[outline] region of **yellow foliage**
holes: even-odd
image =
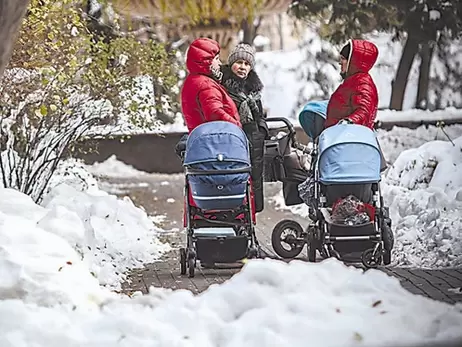
[[[111,0],[116,10],[127,15],[132,15],[148,17],[161,22],[167,23],[179,23],[192,25],[209,21],[215,21],[228,20],[232,22],[239,22],[244,19],[252,19],[262,8],[264,4],[264,0],[230,0],[226,1],[218,0]]]

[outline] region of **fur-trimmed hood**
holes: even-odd
[[[246,94],[262,93],[261,92],[263,88],[263,84],[260,79],[257,73],[253,70],[250,71],[246,79],[242,79],[235,75],[232,71],[230,65],[221,65],[221,71],[223,74],[221,82],[225,88],[235,92],[243,92]]]

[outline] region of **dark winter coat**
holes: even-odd
[[[218,54],[220,49],[217,42],[206,38],[202,38],[194,41],[189,48],[186,59],[186,66],[189,73],[184,82],[181,92],[181,103],[182,111],[186,126],[190,132],[200,124],[211,121],[227,121],[237,125],[241,126],[238,112],[235,104],[222,85],[216,80],[211,75],[210,67],[213,59]]]
[[[378,48],[371,42],[363,40],[351,40],[350,56],[348,60],[348,67],[345,80],[332,95],[328,103],[327,114],[325,125],[327,127],[337,124],[341,119],[348,119],[356,124],[366,126],[373,129],[378,107],[378,94],[376,86],[369,73],[370,69],[374,66],[378,57]]]
[[[246,79],[242,79],[235,75],[227,64],[220,67],[223,74],[222,79],[222,83],[235,103],[238,110],[243,129],[249,140],[251,149],[250,153],[252,166],[252,185],[255,207],[255,212],[261,212],[264,208],[263,183],[263,170],[264,150],[265,140],[268,135],[268,130],[261,100],[261,94],[263,87],[262,83],[256,72],[251,70]]]

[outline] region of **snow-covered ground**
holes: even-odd
[[[346,266],[334,259],[314,264],[296,261],[289,264],[273,260],[254,260],[247,263],[242,271],[224,284],[212,286],[201,295],[195,296],[185,290],[152,289],[149,295],[134,294],[131,298],[109,290],[118,289],[127,269],[140,266],[157,258],[168,246],[160,243],[157,238],[159,231],[144,212],[127,199],[119,199],[101,191],[88,171],[100,176],[125,178],[145,175],[111,157],[105,162],[86,167],[74,161],[65,162],[53,179],[51,188],[40,207],[28,197],[12,189],[2,189],[0,195],[0,347],[32,346],[37,347],[88,346],[305,346],[307,339],[321,346],[377,346],[444,341],[462,337],[462,304],[451,305],[412,294],[402,288],[398,280],[376,270],[366,271]],[[389,198],[410,196],[419,203],[424,195],[431,204],[440,208],[444,173],[434,174],[429,188],[416,188],[409,179],[399,181],[391,190],[397,194],[386,193]],[[443,152],[451,151],[453,162],[462,143],[462,137],[453,142],[460,147],[452,148],[450,142],[429,143],[426,147],[430,155],[435,155],[441,165],[451,165],[451,157],[444,157]],[[404,172],[409,176],[423,165],[410,167],[403,156],[390,171],[389,180]],[[409,224],[413,217],[399,209],[394,211],[395,225]],[[415,229],[403,229],[399,243],[407,253],[409,246],[402,240],[417,238]],[[438,235],[439,222],[432,222],[432,235]],[[404,156],[415,159],[417,153],[405,152]],[[454,246],[445,249],[447,254],[455,254]],[[450,198],[445,201],[450,216]],[[422,247],[429,244],[419,240]]]
[[[310,342],[322,346],[367,346],[406,345],[421,342],[447,341],[462,337],[462,305],[450,305],[412,294],[402,288],[397,279],[375,270],[364,273],[358,269],[347,267],[335,260],[331,259],[319,264],[313,264],[297,261],[288,264],[272,260],[250,261],[241,272],[222,285],[213,285],[203,294],[196,296],[185,290],[174,291],[153,288],[149,295],[129,297],[112,296],[99,305],[81,304],[74,307],[62,306],[48,307],[18,300],[0,300],[0,345],[4,347],[29,346],[42,347],[80,346],[186,346],[306,346],[307,336]]]
[[[426,130],[423,126],[415,130],[396,128],[389,132],[379,131],[379,138],[385,157],[392,165],[385,174],[381,187],[385,203],[390,209],[396,241],[394,251],[394,264],[408,266],[432,268],[462,266],[462,126],[456,125],[445,129],[451,140],[447,139],[440,128],[432,127]],[[295,213],[308,217],[307,207],[303,205],[289,207]],[[280,208],[287,208],[284,204],[283,195],[279,194],[273,199]]]
[[[68,277],[76,282],[68,284],[75,289],[76,293],[80,292],[78,282],[80,276],[82,283],[89,281],[98,287],[98,283],[113,289],[120,289],[120,285],[125,279],[127,270],[142,267],[147,262],[152,262],[169,249],[169,245],[158,242],[157,236],[160,231],[142,209],[136,207],[129,198],[119,199],[98,189],[97,183],[82,165],[72,160],[62,164],[51,182],[51,186],[40,207],[27,196],[12,189],[1,189],[0,209],[2,225],[0,246],[4,256],[0,260],[2,265],[0,273],[9,276],[9,282],[12,287],[20,285],[36,287],[38,291],[50,292],[50,300],[60,301],[59,293],[66,284],[61,282]],[[52,281],[47,285],[47,271],[53,274]],[[81,297],[87,295],[82,289]],[[21,295],[22,291],[18,289],[16,294]]]
[[[162,216],[149,216],[128,198],[121,199],[102,191],[95,177],[127,178],[147,175],[119,162],[114,157],[89,167],[72,160],[62,163],[41,205],[35,204],[28,196],[11,189],[0,189],[0,347],[32,346],[36,347],[73,346],[305,346],[307,342],[324,346],[377,346],[444,341],[462,337],[462,304],[450,305],[412,294],[402,288],[397,279],[375,270],[364,272],[331,259],[315,264],[296,261],[289,264],[272,260],[251,260],[242,271],[224,284],[214,285],[197,297],[184,290],[152,289],[149,295],[134,294],[132,298],[117,293],[129,270],[156,260],[171,247],[158,241],[161,231],[154,222]],[[462,126],[451,126],[444,129],[454,142],[449,142],[440,128],[398,129],[388,132],[379,131],[379,137],[387,159],[394,164],[384,177],[383,194],[391,210],[396,238],[395,261],[404,265],[434,267],[462,265]],[[289,117],[297,123],[295,110],[299,94],[306,100],[317,95],[319,85],[298,81],[295,75],[298,65],[305,60],[307,52],[296,50],[289,52],[258,53],[258,70],[266,86],[264,100],[272,115]],[[399,56],[397,44],[391,44],[392,48],[381,56],[378,67],[373,73],[376,78],[386,72],[389,79]],[[324,88],[333,88],[338,78],[336,68],[317,60],[304,73],[313,74],[320,69],[327,77]],[[380,111],[379,119],[390,117],[434,117],[436,113],[428,114],[411,110],[398,115]],[[333,48],[313,35],[310,53],[312,57]],[[378,81],[383,106],[389,94],[389,81],[382,78]],[[165,126],[160,132],[185,131],[179,116],[173,124]],[[412,88],[416,76],[413,68],[410,84]],[[412,105],[408,92],[405,107]],[[305,214],[303,205],[293,209]],[[458,114],[458,110],[448,110],[444,113]]]

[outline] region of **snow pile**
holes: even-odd
[[[121,200],[98,189],[96,182],[83,166],[72,160],[63,163],[51,181],[49,189],[40,206],[33,204],[31,200],[21,193],[11,190],[7,190],[9,198],[4,198],[3,193],[1,201],[2,212],[9,216],[9,211],[15,215],[20,214],[28,223],[42,231],[59,237],[62,244],[65,240],[71,248],[77,252],[78,259],[86,263],[88,274],[92,274],[98,279],[100,284],[116,289],[120,289],[120,285],[126,278],[126,272],[131,269],[143,267],[146,263],[153,262],[164,252],[169,250],[169,246],[160,242],[157,237],[162,230],[158,229],[143,210],[135,206],[128,196]],[[75,256],[69,256],[69,261],[75,264]]]
[[[18,301],[0,301],[0,317],[4,317],[0,324],[0,345],[7,347],[32,344],[37,347],[72,346],[153,346],[278,346],[306,346],[306,336],[314,344],[325,346],[378,346],[397,344],[404,345],[422,342],[434,343],[462,338],[462,305],[453,306],[410,293],[401,287],[398,280],[376,270],[366,271],[348,267],[335,260],[331,259],[318,264],[295,261],[289,264],[272,260],[257,260],[249,262],[241,272],[222,285],[213,285],[201,295],[193,296],[188,290],[170,291],[155,289],[149,295],[109,300],[97,311],[37,307]]]
[[[68,240],[76,239],[80,220],[67,210],[67,216],[72,217],[67,221],[62,219],[61,223],[66,222],[67,229],[61,225],[62,235],[58,235],[52,226],[44,221],[49,213],[46,209],[35,204],[30,197],[11,189],[0,189],[0,272],[2,280],[0,282],[0,299],[18,299],[28,303],[36,303],[40,305],[68,304],[77,305],[87,304],[91,302],[99,303],[110,294],[101,289],[97,279],[92,275]]]
[[[417,148],[404,151],[389,170],[384,180],[383,191],[385,204],[390,207],[391,217],[394,222],[395,236],[397,240],[395,251],[396,261],[403,265],[410,265],[422,267],[445,267],[462,265],[462,137],[458,137],[453,143],[446,141],[431,141]]]
[[[378,111],[376,121],[389,122],[389,123],[398,121],[402,122],[411,121],[421,121],[423,122],[428,121],[432,121],[436,122],[444,120],[462,120],[462,109],[458,109],[451,107],[449,107],[443,110],[435,110],[435,111],[415,109],[407,110],[403,111],[385,110]]]
[[[434,126],[421,126],[416,129],[403,128],[399,127],[394,127],[389,131],[378,129],[377,134],[381,148],[387,161],[392,164],[404,150],[417,147],[429,141],[439,140],[448,141],[448,139],[454,139],[462,136],[462,125],[457,124],[455,125],[446,126],[442,129]]]
[[[381,185],[385,205],[389,206],[395,235],[395,246],[393,252],[393,265],[401,265],[430,268],[462,266],[462,136],[452,141],[429,141],[418,148],[405,150],[400,154],[393,165],[388,171]],[[289,207],[292,212],[308,218],[308,207],[302,204]],[[281,193],[272,199],[278,208],[287,208]]]
[[[114,154],[101,163],[96,162],[92,165],[86,166],[86,169],[92,174],[96,176],[112,177],[123,178],[128,178],[147,175],[144,171],[140,171],[125,163],[121,161],[120,162]]]
[[[439,188],[451,198],[462,201],[462,136],[452,142],[446,141],[431,141],[424,144],[417,148],[407,150],[402,152],[388,172],[384,182],[393,185],[406,188],[412,190],[430,188]]]

